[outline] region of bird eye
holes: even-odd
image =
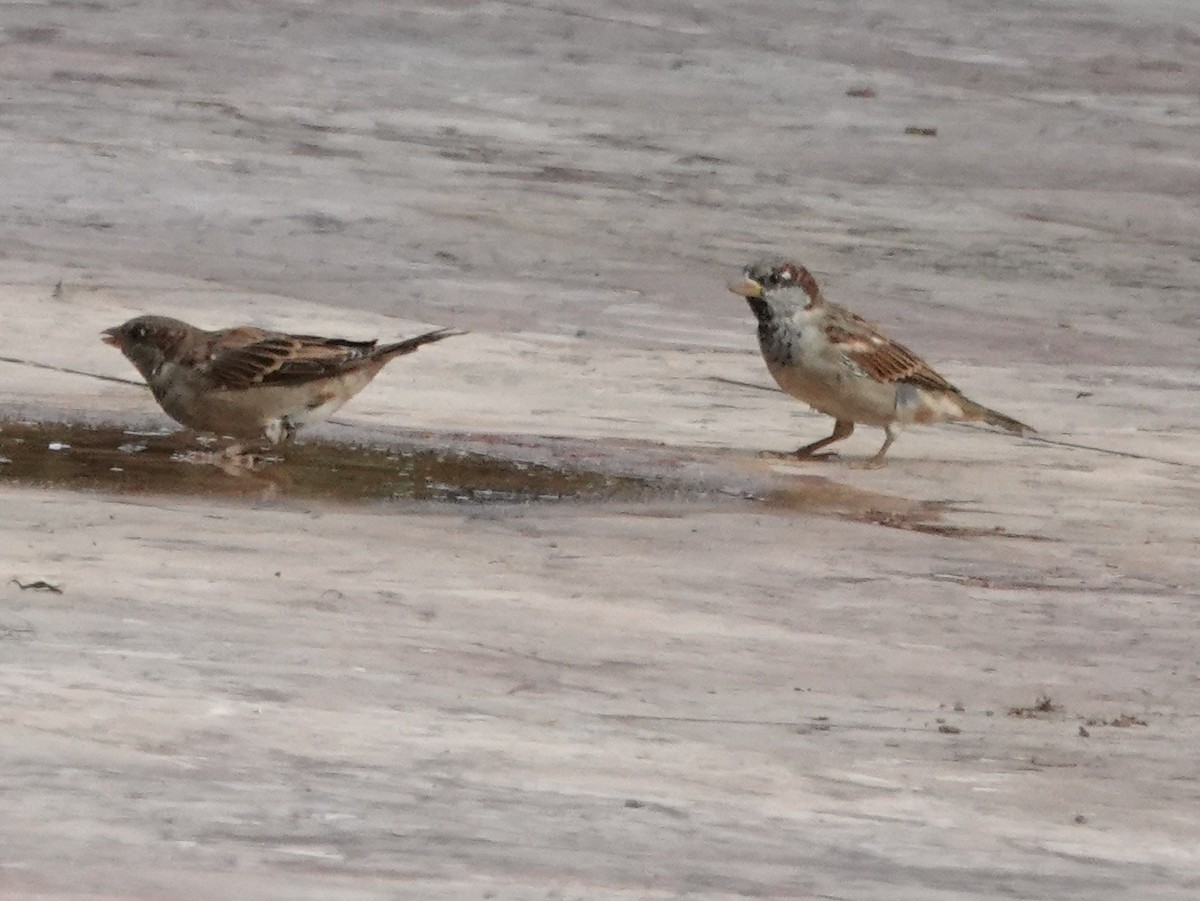
[[[147,334],[147,328],[143,325],[139,324],[134,326],[130,330],[130,335],[133,339],[138,340],[144,339]]]

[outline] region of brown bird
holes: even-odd
[[[888,337],[879,327],[843,307],[826,301],[813,276],[804,267],[778,259],[755,262],[744,270],[744,278],[729,285],[730,290],[746,298],[757,319],[759,344],[768,369],[783,390],[836,420],[831,436],[801,447],[794,453],[797,458],[813,457],[817,450],[850,436],[857,422],[883,428],[887,436],[881,448],[865,465],[872,467],[884,466],[884,457],[895,439],[897,426],[948,421],[980,421],[1020,434],[1034,433],[1035,429],[969,399],[917,355]]]
[[[165,413],[191,429],[242,439],[263,440],[272,444],[291,439],[302,425],[329,417],[370,382],[390,359],[415,351],[423,345],[464,333],[445,328],[379,347],[376,341],[358,341],[274,332],[248,326],[208,331],[169,317],[143,315],[102,332],[104,341],[122,351],[141,373]]]

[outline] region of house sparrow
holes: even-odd
[[[241,439],[264,440],[271,444],[293,438],[298,427],[328,417],[366,386],[390,359],[415,351],[425,344],[463,333],[452,329],[440,329],[378,348],[375,341],[358,341],[279,333],[248,326],[212,331],[203,330],[173,318],[145,314],[102,332],[104,342],[120,349],[142,375],[165,413],[189,428]]]
[[[799,458],[812,457],[817,450],[851,435],[857,422],[884,428],[887,437],[879,451],[865,465],[872,468],[881,466],[900,425],[960,420],[981,421],[1020,434],[1033,433],[1035,429],[972,401],[915,354],[886,336],[876,325],[841,307],[826,301],[813,277],[804,267],[780,260],[767,260],[753,263],[744,270],[744,278],[729,285],[730,290],[746,298],[758,321],[758,341],[769,371],[783,390],[836,420],[832,435],[799,448],[794,454]]]

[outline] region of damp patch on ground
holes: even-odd
[[[801,514],[828,515],[887,528],[959,539],[994,538],[1019,539],[1033,541],[1051,541],[1045,536],[1012,531],[1002,527],[980,528],[946,522],[946,516],[961,511],[950,501],[920,501],[854,487],[825,477],[806,475],[796,475],[789,478],[786,485],[776,487],[758,498],[769,511],[785,515]]]
[[[495,504],[564,502],[701,503],[720,507],[751,503],[772,514],[823,516],[952,538],[1047,538],[1010,532],[1002,528],[978,529],[944,522],[953,507],[945,502],[917,501],[861,488],[822,476],[801,474],[754,479],[727,460],[722,478],[711,465],[706,471],[682,466],[677,453],[660,455],[655,463],[644,449],[621,458],[620,472],[611,465],[616,454],[594,451],[588,455],[550,441],[537,446],[497,441],[486,453],[479,450],[483,443],[460,436],[447,446],[422,446],[410,442],[350,443],[312,439],[283,448],[251,468],[218,464],[222,456],[187,432],[152,432],[90,425],[0,420],[0,483],[124,495],[199,497],[248,501],[320,501],[334,503],[425,502],[459,504]],[[538,457],[539,463],[520,459],[522,453]]]
[[[319,441],[292,444],[252,469],[196,463],[199,446],[187,433],[147,433],[115,428],[53,423],[0,422],[0,483],[111,493],[248,498],[272,497],[347,502],[424,501],[458,503],[505,503],[571,501],[636,501],[673,496],[676,486],[650,479],[527,462],[441,448],[374,447]]]

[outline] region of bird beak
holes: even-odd
[[[764,292],[761,284],[753,279],[746,277],[743,279],[729,283],[728,288],[730,291],[746,298],[760,298]]]
[[[105,330],[101,333],[102,341],[107,344],[114,347],[120,347],[119,328],[116,326]]]

